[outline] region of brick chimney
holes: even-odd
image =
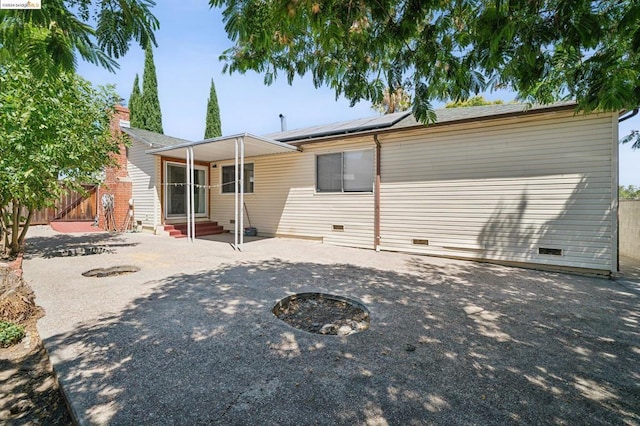
[[[100,186],[98,192],[98,205],[99,217],[98,224],[100,228],[105,229],[106,223],[105,211],[102,205],[102,197],[105,193],[113,195],[114,201],[114,214],[115,224],[118,231],[122,231],[125,222],[129,213],[129,201],[132,197],[132,181],[128,174],[127,165],[127,153],[126,146],[122,143],[119,147],[119,152],[111,155],[116,161],[116,166],[105,168],[105,179],[103,185]],[[130,116],[130,112],[128,108],[116,104],[114,114],[111,121],[110,127],[112,135],[116,138],[122,138],[121,124],[128,123]],[[111,225],[109,230],[113,230],[113,225]]]

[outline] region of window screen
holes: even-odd
[[[317,155],[317,192],[342,192],[342,154],[340,153],[335,154]]]
[[[235,193],[235,165],[228,166],[222,166],[222,193]],[[244,193],[254,193],[254,163],[249,163],[244,165]]]
[[[373,150],[345,152],[343,152],[343,190],[346,192],[371,192],[373,184]]]
[[[318,155],[316,167],[316,188],[318,192],[371,192],[373,189],[373,150],[364,150],[360,151],[352,151],[341,153]]]

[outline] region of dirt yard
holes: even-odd
[[[0,261],[0,318],[22,325],[25,329],[26,335],[20,343],[7,348],[0,348],[0,423],[11,425],[36,424],[51,424],[64,425],[73,423],[61,393],[50,363],[48,355],[41,342],[36,327],[37,320],[43,315],[42,310],[35,305],[33,293],[23,280],[8,268],[6,264]]]

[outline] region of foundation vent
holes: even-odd
[[[425,239],[413,239],[412,242],[413,245],[429,245],[429,240]]]
[[[543,255],[563,256],[563,251],[562,249],[554,248],[538,247],[538,254]]]
[[[332,230],[335,231],[344,231],[344,225],[332,225]]]
[[[231,224],[235,224],[235,219],[230,219],[229,222]]]

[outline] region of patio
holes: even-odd
[[[468,262],[329,246],[302,240],[264,239],[248,242],[243,253],[231,250],[227,242],[196,239],[193,243],[145,234],[58,235],[45,227],[36,227],[30,237],[23,270],[46,313],[38,327],[73,411],[81,424],[199,423],[220,424],[371,424],[640,423],[640,293],[631,281],[616,281]],[[282,298],[300,292],[321,292],[357,299],[371,311],[370,330],[345,337],[316,335],[295,329],[275,318],[270,309]],[[105,278],[85,278],[81,274],[88,269],[135,264],[141,272]]]

